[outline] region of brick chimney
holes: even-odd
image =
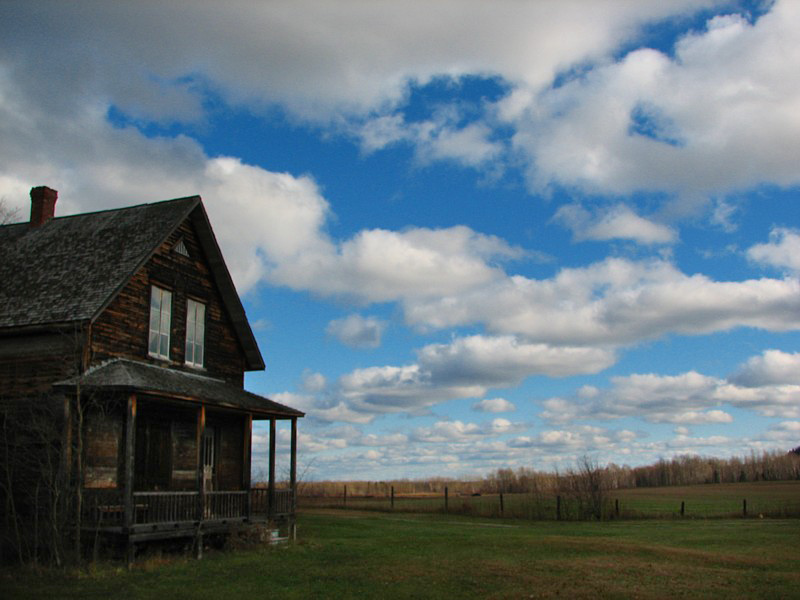
[[[31,202],[30,228],[39,227],[54,217],[58,192],[45,186],[33,187],[30,192]]]

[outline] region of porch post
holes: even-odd
[[[252,438],[252,427],[253,419],[252,414],[247,414],[244,419],[243,434],[243,449],[242,472],[242,488],[246,491],[245,500],[245,517],[249,520],[251,516],[251,470]]]
[[[132,527],[135,521],[135,507],[133,494],[134,482],[135,440],[137,404],[137,398],[135,392],[128,397],[125,418],[125,432],[123,488],[124,492],[123,500],[124,520],[124,529],[127,540],[127,559],[128,567],[133,563],[135,549],[130,539]]]
[[[289,522],[289,536],[292,540],[296,540],[296,518],[297,496],[297,442],[297,417],[291,418],[291,438],[290,461],[290,478],[291,500]]]
[[[297,496],[297,417],[292,417],[291,422],[291,436],[290,459],[290,488],[292,496],[291,513],[293,514],[296,512]]]
[[[195,543],[196,558],[202,558],[203,539],[202,528],[202,524],[204,517],[205,499],[204,480],[203,473],[204,469],[203,438],[206,421],[205,407],[202,403],[198,408],[197,415],[196,440],[197,456],[196,486],[197,490],[197,501],[196,514],[197,526]]]
[[[269,472],[268,491],[269,509],[268,507],[270,521],[275,517],[275,470],[276,448],[276,422],[275,418],[270,418],[269,454]]]

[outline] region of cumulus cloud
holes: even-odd
[[[627,417],[637,417],[653,423],[671,423],[679,426],[732,423],[734,419],[730,412],[724,410],[724,405],[753,410],[767,417],[800,418],[800,381],[797,376],[798,355],[785,353],[775,350],[767,350],[760,356],[752,357],[734,373],[726,379],[708,376],[692,371],[678,375],[637,374],[612,378],[612,386],[607,389],[594,389],[592,394],[582,394],[580,390],[572,397],[552,397],[543,401],[541,417],[553,423],[569,423],[577,420],[594,419],[606,420]]]
[[[770,349],[765,351],[759,356],[752,357],[729,379],[735,384],[746,387],[757,387],[771,385],[800,385],[800,353],[788,353],[778,350]]]
[[[373,317],[364,317],[360,315],[354,314],[344,318],[332,320],[326,328],[326,333],[335,337],[344,345],[355,348],[377,348],[381,343],[381,338],[386,326],[385,322]]]
[[[637,49],[612,62],[598,64],[584,75],[535,96],[535,101],[516,113],[514,145],[530,157],[530,179],[535,189],[554,182],[593,193],[623,195],[643,190],[665,192],[679,196],[685,208],[704,206],[710,196],[722,196],[735,189],[746,189],[768,180],[783,185],[795,185],[799,179],[791,158],[800,152],[800,125],[794,109],[800,99],[800,84],[793,74],[800,63],[800,45],[794,32],[800,19],[800,8],[795,2],[775,2],[768,13],[752,23],[735,14],[710,18],[704,30],[695,31],[678,40],[673,57],[648,48]]]
[[[785,331],[800,328],[800,314],[797,310],[797,298],[800,293],[800,282],[795,279],[762,279],[737,282],[715,281],[703,275],[686,275],[669,262],[661,260],[637,261],[611,258],[585,267],[563,269],[552,278],[538,280],[520,276],[511,276],[461,294],[432,299],[416,299],[405,303],[406,319],[410,324],[441,328],[482,323],[493,333],[517,335],[543,343],[571,345],[614,345],[627,344],[673,332],[696,334],[724,331],[741,325],[776,331]]]
[[[516,410],[516,406],[511,402],[503,398],[499,398],[483,399],[473,404],[472,409],[479,412],[496,413],[511,412]]]
[[[676,232],[669,227],[659,224],[635,214],[630,208],[623,205],[616,206],[598,215],[594,215],[578,204],[564,204],[554,214],[554,220],[561,223],[571,230],[576,241],[627,239],[646,245],[673,243],[676,239]]]
[[[758,244],[748,249],[747,254],[748,258],[755,262],[800,274],[800,231],[784,228],[774,228],[770,234],[770,243]]]
[[[412,434],[412,440],[428,443],[463,442],[517,432],[524,430],[526,426],[520,423],[515,423],[499,417],[491,421],[482,424],[470,423],[465,423],[459,420],[451,421],[439,421],[430,427],[417,428]]]

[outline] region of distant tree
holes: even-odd
[[[0,225],[4,225],[9,223],[16,222],[19,216],[19,212],[18,209],[11,208],[8,204],[4,198],[0,198]]]
[[[790,450],[790,454],[794,453],[792,454],[800,455],[800,446],[798,446]]]

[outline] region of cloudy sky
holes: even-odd
[[[0,5],[0,197],[27,219],[30,187],[44,184],[59,190],[58,215],[201,194],[262,349],[268,370],[248,375],[247,388],[302,409],[300,469],[308,479],[480,475],[501,467],[572,467],[579,456],[634,466],[685,453],[726,457],[797,446],[800,435],[800,1],[474,1],[62,2],[4,0]]]

